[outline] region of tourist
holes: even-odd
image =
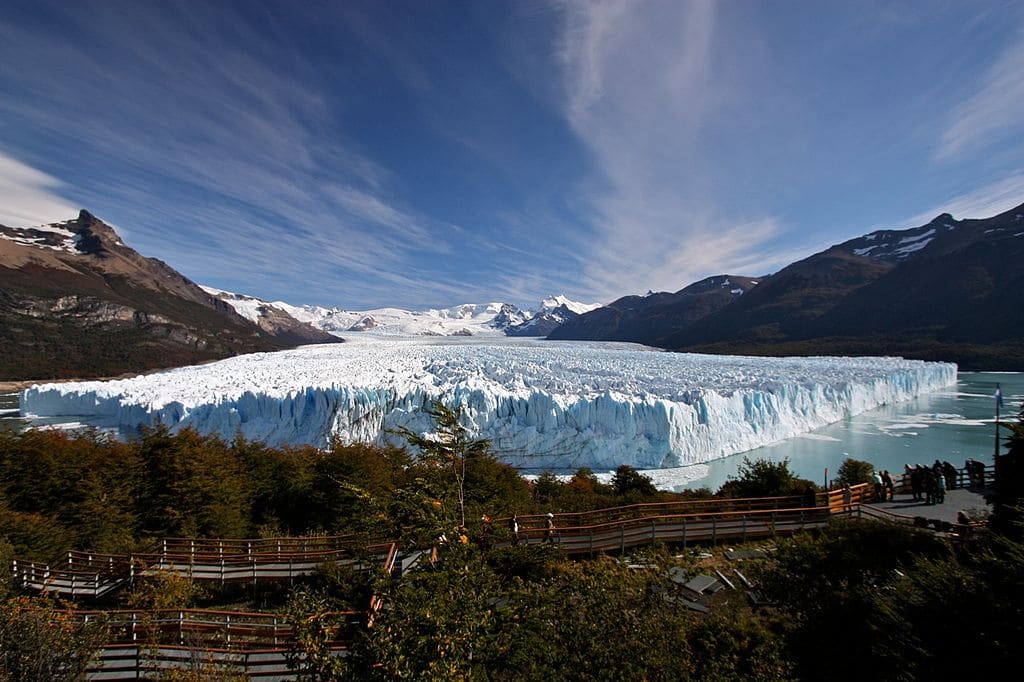
[[[546,517],[546,521],[544,538],[544,542],[554,543],[554,514],[549,512]]]
[[[957,469],[948,461],[942,461],[942,468],[945,479],[946,488],[950,490],[957,488]]]
[[[920,467],[920,478],[926,504],[930,505],[934,504],[935,498],[935,489],[936,485],[935,480],[936,478],[934,472],[928,468]]]
[[[968,482],[968,487],[974,488],[976,483],[975,478],[975,473],[974,460],[969,458],[965,462],[963,469],[966,475]]]
[[[887,499],[891,502],[894,498],[894,483],[891,475],[887,470],[883,470],[881,475],[883,482],[883,502]]]
[[[520,540],[519,533],[519,528],[517,516],[514,512],[508,522],[508,527],[513,545],[518,545]]]
[[[843,499],[844,511],[852,511],[852,491],[851,487],[849,483],[845,483],[843,487]]]
[[[491,548],[492,543],[492,536],[493,530],[491,517],[484,513],[481,518],[482,524],[478,543],[481,548],[486,550]]]
[[[884,482],[880,472],[876,470],[873,473],[874,497],[874,501],[879,502],[884,500]]]
[[[919,463],[910,471],[910,481],[912,496],[915,501],[922,501],[923,483],[922,479],[923,475],[923,468]]]

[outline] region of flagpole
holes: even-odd
[[[1001,390],[1000,384],[997,382],[996,391],[996,409],[995,422],[994,455],[993,464],[999,456],[999,431],[1000,405],[1002,401]]]

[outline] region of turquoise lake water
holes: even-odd
[[[786,441],[704,464],[676,469],[646,472],[662,487],[679,489],[706,486],[714,490],[735,473],[744,456],[779,461],[788,459],[791,471],[823,485],[828,468],[828,477],[833,478],[843,460],[850,457],[871,462],[878,469],[902,472],[905,464],[931,464],[936,459],[947,460],[960,468],[968,457],[991,463],[995,445],[995,391],[997,382],[1001,384],[1004,403],[1000,418],[1016,419],[1024,397],[1024,373],[959,373],[957,385],[904,402],[881,407]]]

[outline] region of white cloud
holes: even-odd
[[[675,290],[697,278],[723,271],[760,273],[779,265],[763,252],[768,242],[780,236],[781,228],[771,216],[731,216],[719,206],[709,190],[711,182],[702,135],[714,125],[717,108],[732,96],[737,86],[714,69],[718,36],[715,4],[709,1],[638,3],[621,0],[601,2],[567,2],[564,7],[566,22],[560,53],[565,79],[563,110],[570,125],[593,156],[599,176],[585,192],[595,234],[586,253],[585,283],[597,296],[607,298],[646,289]]]
[[[949,213],[958,219],[969,218],[987,218],[1001,213],[1024,203],[1024,172],[1018,172],[1002,180],[997,181],[968,193],[952,196],[941,203],[908,219],[905,224],[912,226],[918,226],[927,222],[942,213]]]
[[[56,178],[39,171],[0,151],[0,223],[13,227],[29,227],[72,219],[77,216],[79,210],[59,194],[61,184]]]
[[[981,80],[980,89],[970,98],[954,107],[950,115],[948,125],[941,135],[936,155],[937,160],[947,160],[967,152],[976,150],[1012,134],[1024,135],[1024,32],[1023,28]]]

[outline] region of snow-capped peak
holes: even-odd
[[[590,304],[573,301],[562,295],[553,295],[545,298],[541,301],[539,313],[555,310],[562,307],[578,315],[582,314],[601,307],[601,303],[596,303]]]

